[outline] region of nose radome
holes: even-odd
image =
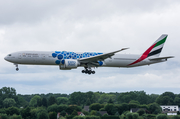
[[[6,57],[3,58],[7,61],[8,61],[7,55]]]

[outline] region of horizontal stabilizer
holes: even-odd
[[[169,57],[164,57],[152,58],[148,59],[152,61],[155,60],[160,60],[165,59],[166,60],[170,58],[174,58],[174,56],[167,56]]]

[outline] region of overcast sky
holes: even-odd
[[[0,88],[5,87],[14,87],[19,94],[52,93],[72,93],[76,91],[80,91],[85,92],[89,91],[116,92],[139,91],[143,90],[149,94],[155,93],[157,94],[161,94],[166,91],[170,91],[179,94],[180,88],[180,46],[180,0],[105,0],[34,0],[0,0]],[[17,73],[13,64],[4,60],[4,57],[8,54],[12,52],[28,50],[37,51],[54,51],[58,50],[80,52],[109,52],[118,50],[124,47],[129,47],[130,49],[120,53],[131,54],[141,54],[162,34],[168,34],[168,37],[163,49],[161,56],[175,56],[175,59],[170,59],[166,62],[152,65],[134,68],[101,68],[95,69],[96,73],[95,75],[86,75],[81,73],[82,68],[78,68],[77,70],[61,71],[58,66],[34,66],[20,65],[20,69]]]

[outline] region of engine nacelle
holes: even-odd
[[[80,64],[79,63],[77,60],[69,59],[65,59],[64,62],[63,60],[61,65],[59,65],[60,70],[69,70],[77,68]]]

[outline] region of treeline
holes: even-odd
[[[53,119],[57,118],[57,113],[60,113],[60,117],[66,117],[67,119],[76,118],[80,118],[74,116],[77,116],[77,112],[82,112],[87,116],[83,118],[90,116],[96,116],[92,118],[99,118],[104,119],[113,118],[122,118],[134,116],[145,118],[155,118],[157,114],[161,113],[160,105],[180,105],[180,94],[175,94],[171,92],[166,92],[160,95],[154,94],[147,94],[143,91],[134,91],[122,93],[117,93],[119,92],[114,93],[92,92],[90,91],[85,93],[81,92],[75,92],[71,94],[55,94],[51,93],[47,94],[39,94],[25,95],[17,94],[15,88],[6,87],[0,88],[0,118],[5,119],[12,118],[37,119],[48,118]],[[131,108],[143,108],[148,111],[141,110],[137,113],[133,114],[129,112]],[[105,115],[104,116],[99,113],[99,111],[106,111],[109,116]],[[89,106],[89,111],[83,110],[84,106]]]
[[[81,106],[88,105],[90,105],[94,103],[106,104],[110,99],[112,100],[114,104],[128,103],[133,100],[138,102],[140,104],[148,104],[156,102],[157,104],[164,105],[179,105],[180,107],[180,94],[175,94],[172,92],[166,92],[160,95],[156,94],[146,94],[146,92],[142,91],[134,91],[122,93],[117,93],[119,92],[113,93],[94,92],[92,92],[90,91],[85,93],[81,92],[75,92],[71,94],[51,94],[53,93],[45,94],[40,94],[24,95],[18,94],[15,100],[17,100],[17,97],[21,99],[20,103],[19,104],[24,107],[26,105],[23,104],[30,104],[31,99],[35,96],[38,96],[42,98],[40,99],[47,99],[47,100],[53,97],[56,102],[56,104],[65,104],[69,105],[73,104]],[[23,102],[25,103],[21,104]],[[50,101],[49,103],[51,104]]]
[[[33,100],[35,96],[38,100],[37,105],[42,105],[38,103],[43,103],[43,104],[47,102],[47,106],[51,105],[52,104],[51,100],[54,100],[56,104],[60,105],[61,104],[65,104],[69,105],[74,104],[79,106],[90,105],[94,103],[106,104],[110,99],[111,99],[114,104],[128,103],[133,100],[138,102],[140,104],[148,104],[156,102],[157,104],[162,105],[179,105],[180,107],[180,94],[175,94],[172,92],[166,92],[160,95],[156,94],[146,94],[146,92],[142,91],[134,91],[122,93],[117,93],[119,92],[113,93],[93,92],[90,91],[85,93],[81,92],[75,92],[71,94],[55,94],[51,93],[47,94],[38,94],[26,95],[16,94],[16,90],[13,88],[8,87],[4,87],[0,89],[0,108],[4,107],[8,107],[12,105],[17,107],[36,106],[35,101],[33,101]]]

